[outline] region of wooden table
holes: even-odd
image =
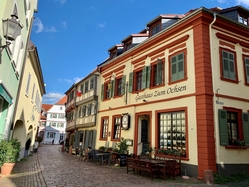
[[[104,156],[108,156],[107,159],[108,164],[110,165],[110,157],[111,153],[96,153],[98,154],[94,154],[99,157],[99,161],[101,166],[103,164]]]

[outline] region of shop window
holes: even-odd
[[[103,117],[105,118],[102,118],[101,122],[101,126],[100,133],[101,131],[100,138],[102,140],[107,140],[108,132],[108,127],[109,121],[108,117]]]
[[[160,134],[159,141],[159,149],[166,150],[177,150],[185,154],[182,155],[186,157],[186,130],[185,111],[175,111],[177,112],[173,112],[161,113],[159,115],[159,136]]]
[[[236,58],[236,54],[235,52],[222,49],[221,50],[221,76],[222,80],[231,81],[237,81],[237,75]]]
[[[219,118],[219,125],[220,141],[220,145],[227,146],[245,146],[243,145],[249,146],[249,122],[248,113],[242,113],[242,110],[238,109],[230,108],[225,108],[224,110],[220,109],[218,110]]]
[[[120,141],[121,126],[121,117],[116,117],[112,118],[114,119],[112,131],[112,140],[115,140]]]

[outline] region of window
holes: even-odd
[[[31,79],[31,74],[29,72],[27,83],[26,90],[25,94],[26,93],[27,96],[29,92],[30,81]]]
[[[248,17],[247,16],[239,15],[239,22],[245,25],[248,25]]]
[[[84,90],[84,86],[83,82],[80,86],[80,90],[83,94]]]
[[[58,123],[58,127],[60,128],[64,128],[64,123]]]
[[[82,107],[79,107],[78,112],[78,117],[81,117],[81,115],[82,111],[81,113]]]
[[[231,51],[223,50],[221,50],[221,56],[222,62],[221,66],[222,74],[221,76],[223,79],[232,80],[234,81],[237,80],[236,72],[236,68],[235,53]]]
[[[160,149],[175,150],[181,150],[182,152],[186,152],[186,135],[185,116],[185,111],[177,111],[175,112],[160,113],[159,116],[159,136],[160,134],[159,141],[159,145]]]
[[[47,134],[47,138],[55,138],[56,133],[52,132],[48,132]]]
[[[152,27],[151,32],[151,36],[155,35],[156,34],[160,31],[160,24],[155,25],[157,26]]]
[[[53,122],[51,123],[50,124],[51,127],[56,127],[56,122]]]
[[[92,104],[88,104],[87,107],[87,116],[91,115],[91,108]]]
[[[149,87],[150,85],[150,74],[151,66],[146,66],[141,70],[136,70],[135,72],[131,72],[129,75],[129,92],[135,91],[139,91]]]
[[[249,58],[244,56],[244,67],[245,79],[245,83],[248,84],[249,84]]]
[[[219,118],[219,125],[220,141],[220,145],[227,146],[239,146],[244,145],[248,146],[249,144],[249,118],[248,113],[242,113],[242,110],[233,108],[224,107],[224,110],[220,109],[218,110]]]
[[[60,110],[63,110],[63,107],[60,107]]]
[[[91,114],[95,114],[96,112],[96,105],[97,104],[93,103],[91,105]]]
[[[94,88],[94,78],[91,78],[90,81],[90,90]]]
[[[126,77],[125,75],[122,77],[116,78],[115,82],[114,83],[115,86],[114,91],[114,96],[122,96],[124,94],[125,90],[126,81]]]
[[[89,81],[86,81],[85,84],[85,93],[88,92]]]
[[[164,80],[164,68],[163,61],[159,59],[158,59],[156,63],[152,64],[152,74],[151,81],[152,81],[151,85],[153,86],[157,86],[163,84]]]
[[[51,114],[51,118],[57,118],[57,114]]]
[[[102,83],[101,92],[101,99],[103,100],[111,98],[112,96],[114,82],[112,79],[112,81],[104,83],[103,85]]]
[[[126,44],[125,51],[129,51],[127,50],[131,49],[132,45],[131,42],[130,42]]]
[[[101,121],[101,126],[100,133],[101,131],[100,138],[100,139],[105,140],[107,140],[108,132],[108,124],[109,122],[108,117],[103,117]]]
[[[58,114],[58,118],[60,119],[64,119],[65,117],[65,115],[63,114]]]
[[[183,61],[185,61],[184,58],[185,60],[184,52],[180,52],[182,53],[179,53],[175,55],[170,57],[170,82],[174,82],[185,78],[185,73],[184,68],[186,67],[184,67],[186,62]]]
[[[112,133],[112,140],[120,140],[121,126],[121,117],[114,117],[114,121]]]

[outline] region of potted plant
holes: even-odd
[[[16,139],[12,139],[8,141],[6,140],[1,140],[0,145],[0,157],[1,173],[2,175],[6,175],[10,174],[13,168],[19,157],[20,147],[21,149],[21,143]]]
[[[126,140],[122,138],[122,140],[118,143],[117,144],[118,149],[118,153],[123,154],[128,154],[129,151],[128,150],[129,145],[126,144]]]

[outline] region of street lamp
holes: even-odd
[[[2,50],[11,44],[9,41],[14,41],[19,34],[20,36],[22,27],[20,24],[17,20],[18,18],[19,17],[14,14],[12,14],[11,17],[11,19],[2,20],[3,28],[3,35],[6,40],[6,45],[4,45],[0,46],[0,52],[2,52]]]

